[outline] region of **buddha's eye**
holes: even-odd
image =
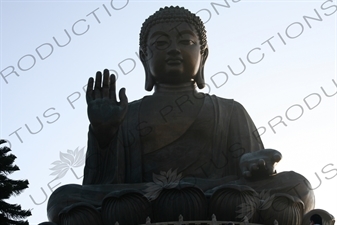
[[[157,47],[160,47],[168,45],[168,41],[160,40],[162,41],[156,41],[155,44]]]
[[[170,43],[168,40],[157,40],[152,43],[152,45],[156,48],[160,50],[161,50],[165,49],[169,47]]]
[[[186,39],[185,40],[181,40],[180,43],[184,45],[192,45],[196,43],[192,40]]]

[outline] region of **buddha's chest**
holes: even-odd
[[[142,149],[144,154],[150,153],[169,145],[179,142],[178,140],[184,138],[184,145],[192,146],[195,143],[203,142],[209,140],[214,123],[213,121],[214,109],[201,98],[197,98],[191,94],[185,94],[183,95],[157,96],[152,96],[144,99],[141,104],[139,118],[139,122],[146,125],[148,132],[140,137],[142,145]]]
[[[153,173],[158,174],[162,171],[174,170],[176,169],[184,175],[195,175],[199,177],[208,177],[203,172],[202,167],[210,162],[212,158],[213,145],[214,129],[216,125],[214,120],[215,114],[214,108],[211,102],[203,99],[198,101],[193,101],[189,102],[187,96],[184,100],[186,101],[185,105],[180,108],[175,104],[180,100],[174,100],[166,99],[165,104],[147,104],[150,109],[146,112],[142,110],[146,107],[141,107],[140,119],[149,120],[147,126],[152,129],[147,135],[141,136],[142,153],[143,157],[144,180],[151,180]]]

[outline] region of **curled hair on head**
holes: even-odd
[[[206,48],[207,44],[207,40],[205,27],[201,19],[193,13],[183,7],[175,6],[171,6],[169,7],[161,8],[152,15],[147,19],[145,21],[142,26],[140,33],[140,47],[146,56],[147,54],[147,40],[149,33],[150,29],[155,25],[160,23],[181,22],[185,22],[189,24],[193,25],[198,35],[201,48],[201,54],[203,54]]]

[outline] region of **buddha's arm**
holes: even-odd
[[[241,153],[239,164],[241,175],[247,178],[262,178],[271,175],[275,173],[275,168],[276,164],[280,161],[282,157],[281,153],[276,150],[270,149],[265,149],[255,126],[251,118],[247,112],[241,104],[234,102],[233,110],[231,120],[230,126],[234,133],[234,134],[230,140],[229,145],[235,145],[235,143],[239,143],[238,145],[241,149],[240,153]]]
[[[231,99],[225,99],[215,96],[210,96],[209,100],[211,101],[214,109],[214,131],[212,147],[214,154],[212,159],[215,165],[219,168],[219,165],[225,165],[222,167],[222,176],[227,176],[232,175],[241,176],[240,165],[240,158],[243,154],[260,150],[264,148],[263,144],[259,137],[256,138],[253,134],[256,128],[252,120],[247,112],[242,105]]]
[[[120,158],[118,143],[118,137],[120,128],[126,114],[127,113],[128,103],[124,88],[119,91],[120,102],[117,102],[116,97],[116,91],[115,76],[109,74],[109,70],[105,69],[103,73],[103,79],[102,74],[99,70],[96,74],[95,83],[93,78],[89,79],[87,87],[86,97],[88,108],[88,116],[90,123],[88,138],[88,145],[86,163],[84,171],[84,175],[83,184],[100,184],[119,183],[120,179],[118,168],[120,168],[120,164],[116,164]]]
[[[228,163],[226,171],[231,171],[226,173],[232,175],[242,176],[242,172],[240,168],[240,159],[244,154],[255,152],[265,148],[264,147],[260,137],[255,135],[256,131],[256,128],[251,118],[243,106],[239,103],[232,100],[223,101],[224,107],[228,109],[222,111],[227,113],[227,115],[223,112],[223,116],[228,116],[228,121],[226,126],[223,126],[228,129],[224,133],[227,138],[226,148],[226,152]]]
[[[240,148],[240,154],[254,152],[265,148],[264,147],[261,139],[257,132],[256,126],[248,113],[243,106],[239,103],[234,101],[229,124],[229,132],[228,148],[233,148],[236,144],[236,148]]]
[[[124,176],[120,176],[119,171],[124,169],[124,154],[122,146],[121,147],[118,137],[118,131],[116,134],[110,141],[106,147],[100,147],[99,143],[93,132],[91,128],[89,128],[88,137],[88,144],[84,172],[83,185],[92,184],[104,184],[123,183]]]

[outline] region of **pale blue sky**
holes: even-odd
[[[236,2],[228,1],[229,7],[222,7],[211,3],[226,5],[224,1],[126,1],[1,1],[1,25],[0,68],[8,83],[0,76],[1,100],[0,137],[9,140],[21,171],[13,174],[13,178],[29,179],[30,187],[22,194],[10,201],[21,203],[24,209],[33,208],[33,216],[29,218],[30,224],[37,224],[46,220],[46,203],[44,193],[49,197],[51,193],[50,187],[71,183],[81,183],[76,177],[82,175],[83,166],[74,168],[74,174],[69,170],[62,178],[52,181],[56,176],[51,174],[52,163],[60,160],[59,153],[86,147],[88,123],[83,87],[90,76],[94,76],[96,71],[108,68],[118,73],[117,88],[126,87],[129,100],[136,100],[148,94],[144,89],[144,74],[142,66],[137,57],[139,32],[142,22],[160,7],[167,5],[181,5],[198,14],[206,23],[210,53],[205,68],[206,83],[210,86],[204,91],[225,98],[233,98],[243,104],[253,119],[257,127],[265,127],[266,131],[262,136],[266,148],[273,148],[282,152],[283,156],[278,171],[293,170],[307,177],[316,189],[316,208],[322,208],[337,216],[337,210],[335,202],[337,183],[337,110],[336,95],[327,98],[321,88],[331,95],[337,91],[336,65],[337,15],[337,1],[243,1]],[[238,72],[242,69],[239,58],[246,64],[246,71],[235,77],[227,66]],[[65,45],[68,40],[65,28],[71,37],[69,44],[60,48],[52,38]],[[249,60],[258,61],[265,54],[260,62],[254,64],[247,62],[247,54],[252,50]],[[284,122],[275,126],[275,134],[268,123],[276,125],[281,116]],[[318,18],[318,14],[322,21],[304,18],[304,16]],[[44,126],[40,132],[38,118]],[[132,71],[124,76],[122,70],[129,72],[134,67]],[[11,73],[13,67],[19,76]],[[31,135],[26,126],[33,132],[39,132]],[[16,130],[22,141],[14,134]]]

